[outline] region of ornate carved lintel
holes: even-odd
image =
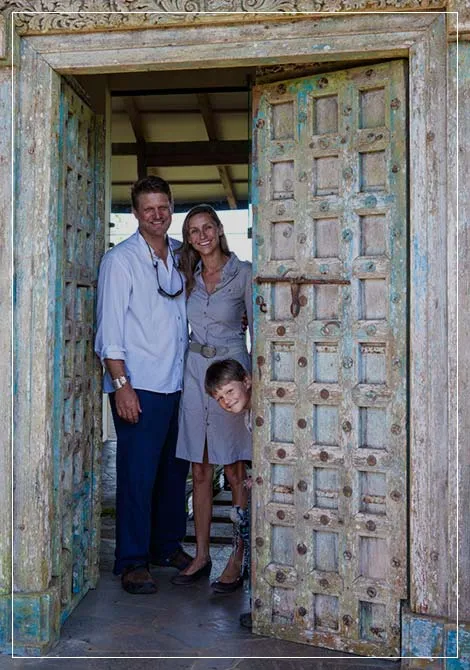
[[[294,14],[357,11],[407,11],[445,8],[447,0],[0,0],[0,11],[7,15],[14,11],[16,32],[23,35],[50,33],[83,32],[163,27],[204,23],[235,23],[247,20],[247,12],[252,20],[277,20],[290,17]]]

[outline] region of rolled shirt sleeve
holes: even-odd
[[[95,350],[103,363],[106,358],[117,360],[125,360],[126,356],[125,337],[125,317],[128,309],[132,285],[130,272],[117,256],[107,253],[103,258],[100,268],[98,282],[97,317],[97,331],[95,343]]]

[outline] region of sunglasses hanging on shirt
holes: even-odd
[[[170,243],[167,237],[168,248],[173,261],[173,265],[176,270],[180,280],[181,286],[177,292],[173,293],[168,293],[161,285],[159,279],[158,265],[158,261],[155,262],[152,253],[152,251],[149,244],[147,243],[149,250],[150,256],[155,269],[158,287],[158,294],[162,296],[170,299],[174,299],[182,294],[184,289],[184,285],[183,278],[177,266],[176,260]]]

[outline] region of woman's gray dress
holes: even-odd
[[[201,273],[201,263],[196,269],[195,275],[196,283],[187,303],[187,311],[191,332],[190,339],[194,342],[229,349],[223,353],[218,353],[212,358],[205,358],[199,353],[188,350],[184,376],[184,383],[180,411],[179,433],[176,453],[176,457],[202,464],[205,444],[207,438],[208,460],[211,464],[230,464],[240,460],[251,460],[251,437],[245,426],[243,413],[235,415],[224,410],[204,391],[204,381],[207,368],[215,361],[227,358],[235,358],[251,375],[251,363],[246,344],[246,336],[241,327],[242,317],[246,309],[251,332],[252,322],[252,280],[251,263],[239,260],[233,252],[223,269],[221,279],[214,292],[208,294]]]

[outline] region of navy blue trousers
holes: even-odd
[[[175,458],[177,436],[180,393],[163,394],[136,389],[142,411],[137,425],[123,420],[117,415],[114,394],[109,395],[117,437],[116,469],[117,473],[116,504],[116,544],[114,574],[120,574],[126,566],[147,565],[150,558],[165,559],[180,547],[186,532],[185,486],[190,462]]]

